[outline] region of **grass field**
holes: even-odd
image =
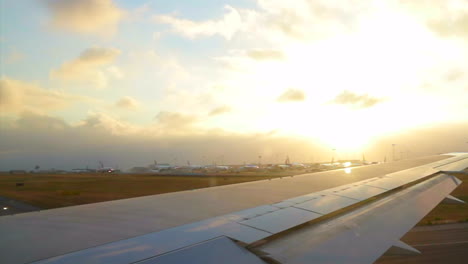
[[[16,199],[41,208],[46,209],[98,202],[157,194],[202,188],[260,180],[276,177],[285,176],[289,173],[284,173],[272,175],[257,175],[253,174],[221,176],[163,176],[141,175],[111,174],[65,174],[61,175],[29,174],[18,175],[0,174],[0,196]],[[454,205],[440,204],[418,224],[435,224],[468,221],[468,205]],[[461,174],[457,176],[463,183],[451,195],[468,202],[468,176]],[[17,183],[23,183],[23,186],[17,186]]]
[[[3,196],[22,201],[35,206],[46,209],[113,200],[149,195],[203,188],[244,182],[260,180],[271,178],[271,176],[259,175],[215,176],[164,176],[142,175],[112,174],[27,174],[18,175],[0,174],[0,196]],[[16,186],[16,183],[23,183],[25,186]],[[281,174],[273,177],[285,176]]]

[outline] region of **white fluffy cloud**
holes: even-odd
[[[247,33],[246,39],[257,39],[260,37],[266,37],[275,42],[279,39],[289,38],[300,39],[307,39],[321,37],[352,28],[359,20],[359,15],[364,12],[368,6],[372,4],[371,0],[349,1],[345,3],[341,1],[319,0],[298,0],[294,1],[272,0],[257,0],[258,10],[237,8],[230,6],[225,7],[226,11],[221,18],[202,21],[195,21],[176,17],[172,15],[157,15],[153,17],[153,21],[162,24],[168,24],[174,32],[190,38],[219,35],[229,40],[236,34],[240,32]]]
[[[226,6],[227,13],[225,13],[221,19],[215,20],[210,20],[199,22],[192,21],[190,20],[177,18],[173,16],[169,15],[159,15],[153,16],[153,21],[158,23],[170,25],[175,32],[187,37],[191,38],[195,38],[201,36],[207,36],[220,35],[227,39],[231,39],[233,36],[239,29],[242,25],[241,17],[237,9],[230,6]]]
[[[91,83],[94,87],[103,88],[107,86],[109,76],[119,78],[123,77],[121,71],[115,66],[111,66],[104,70],[104,66],[109,65],[113,62],[120,53],[120,50],[112,48],[90,48],[83,51],[78,58],[72,60],[64,63],[57,69],[51,71],[50,76],[53,79],[78,82]]]
[[[114,4],[112,0],[44,0],[44,1],[51,12],[51,25],[57,28],[79,33],[92,34],[112,34],[116,32],[118,23],[124,16],[125,12]]]

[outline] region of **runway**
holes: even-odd
[[[0,216],[3,216],[16,214],[30,212],[36,211],[40,210],[40,208],[24,203],[23,202],[0,196]]]
[[[468,257],[468,223],[461,223],[457,224],[452,224],[432,226],[428,226],[416,227],[406,234],[401,240],[422,252],[422,255],[408,256],[382,256],[375,264],[392,264],[407,263],[411,264],[422,263],[440,264],[444,263],[457,264],[467,263]]]

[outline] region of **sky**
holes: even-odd
[[[48,0],[23,1],[3,0],[0,4],[0,170],[19,168],[29,169],[37,165],[65,169],[97,166],[100,160],[107,166],[131,167],[148,165],[154,160],[176,164],[195,163],[220,163],[283,162],[286,156],[297,162],[327,161],[334,154],[336,158],[382,160],[392,154],[392,144],[396,144],[398,157],[402,158],[456,151],[468,151],[468,2],[464,0],[433,1],[361,0],[351,1],[319,0],[202,0],[198,1]]]

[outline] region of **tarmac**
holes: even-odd
[[[422,252],[420,255],[406,256],[387,256],[385,255],[378,260],[375,264],[397,264],[402,263],[409,264],[424,263],[437,264],[442,263],[457,264],[468,263],[468,223],[459,223],[455,224],[450,224],[430,226],[422,226],[414,228],[404,236],[401,240]]]
[[[3,216],[16,214],[29,212],[38,211],[40,210],[40,208],[27,204],[23,202],[12,199],[5,197],[1,197],[0,195],[0,216]]]

